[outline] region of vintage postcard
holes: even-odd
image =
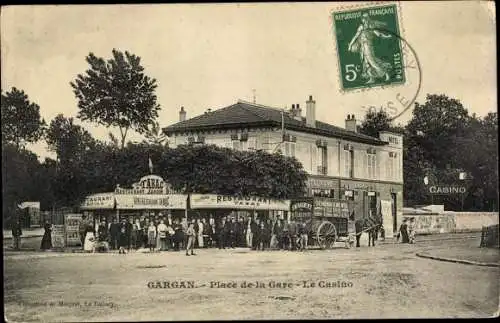
[[[487,318],[499,316],[500,264],[499,232],[496,19],[494,1],[444,1],[422,2],[372,1],[368,2],[313,2],[99,5],[14,5],[1,7],[1,93],[4,310],[6,322],[72,322],[353,319],[374,318]]]

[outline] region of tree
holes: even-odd
[[[77,166],[68,167],[58,173],[58,182],[55,184],[61,201],[67,205],[77,205],[87,194],[113,191],[117,184],[123,187],[129,186],[148,172],[148,157],[152,160],[156,174],[166,179],[174,189],[183,193],[206,193],[230,195],[255,195],[264,197],[285,199],[303,195],[305,191],[307,175],[302,166],[296,159],[283,156],[279,154],[269,154],[263,151],[253,152],[242,152],[210,145],[195,146],[181,145],[174,149],[163,146],[142,143],[136,144],[129,143],[125,148],[118,150],[109,145],[98,144],[95,148],[85,151]]]
[[[85,150],[90,149],[95,146],[96,140],[91,136],[89,132],[84,129],[80,126],[73,123],[73,118],[67,118],[60,114],[59,113],[51,122],[46,134],[46,139],[49,149],[57,153],[58,158],[61,163],[67,163],[72,162],[80,158]]]
[[[447,95],[428,95],[424,104],[416,103],[412,118],[405,128],[404,164],[404,175],[405,183],[404,190],[405,198],[412,204],[421,204],[433,202],[437,204],[444,204],[447,210],[488,210],[492,211],[498,209],[498,136],[497,113],[489,113],[484,119],[479,119],[475,115],[469,116],[468,112],[458,100],[445,96]],[[431,175],[434,179],[436,184],[466,186],[467,192],[463,195],[438,195],[431,197],[422,182],[425,175]],[[458,178],[461,172],[468,174],[469,178],[462,181]]]
[[[19,149],[15,144],[7,143],[2,146],[2,195],[3,219],[5,224],[14,216],[17,205],[24,201],[31,200],[39,200],[41,183],[39,182],[40,164],[35,154],[23,148]]]
[[[443,169],[448,166],[455,167],[457,163],[455,159],[458,147],[457,142],[459,138],[465,136],[470,123],[470,118],[467,111],[457,99],[450,98],[445,95],[434,95],[427,95],[425,104],[415,103],[412,118],[406,126],[406,144],[411,147],[416,145],[421,146],[424,152],[424,158],[432,163],[438,168]]]
[[[455,158],[464,171],[470,174],[470,192],[465,204],[474,209],[481,209],[493,211],[498,209],[498,126],[497,113],[489,113],[482,119],[472,116],[469,128],[465,135],[457,140],[457,145],[459,149]]]
[[[390,115],[384,110],[382,109],[378,111],[373,110],[369,110],[365,116],[360,128],[360,132],[367,135],[378,138],[381,131],[388,131],[398,133],[404,133],[404,129],[401,125],[393,126]]]
[[[262,151],[237,151],[227,148],[223,148],[212,145],[193,146],[189,145],[181,145],[174,149],[166,149],[161,158],[158,166],[162,176],[170,181],[174,188],[189,193],[193,192],[232,195],[253,195],[284,199],[301,196],[305,193],[307,174],[303,169],[301,164],[294,158],[287,157],[278,153],[272,154]]]
[[[144,69],[140,64],[140,57],[126,51],[122,52],[113,48],[112,53],[113,57],[107,61],[91,53],[85,58],[90,67],[84,74],[78,74],[77,78],[70,84],[78,101],[79,112],[78,118],[98,123],[108,127],[118,127],[121,135],[121,147],[124,148],[128,130],[134,130],[142,134],[146,131],[148,126],[157,118],[160,107],[157,103],[155,92],[157,87],[156,80],[145,75]]]
[[[13,87],[10,92],[2,93],[1,98],[1,109],[2,123],[1,127],[2,131],[2,143],[12,143],[18,148],[19,148],[28,142],[37,142],[43,135],[44,129],[46,124],[40,115],[40,108],[36,103],[30,102],[28,97],[23,91]]]
[[[168,143],[166,135],[164,135],[162,130],[158,122],[153,122],[144,134],[146,139],[145,142],[151,145],[157,145],[161,146],[166,144]]]

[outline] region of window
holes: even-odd
[[[401,172],[402,171],[400,166],[400,158],[398,154],[395,154],[394,163],[394,171],[395,175],[394,178],[397,182],[398,181],[402,179]]]
[[[367,166],[367,171],[366,169],[367,178],[371,179],[375,179],[376,177],[376,170],[377,166],[376,159],[376,154],[374,153],[368,153],[366,154]]]
[[[244,150],[248,150],[248,140],[244,141],[240,141],[240,146],[241,148],[239,149]]]
[[[235,150],[241,150],[241,142],[238,140],[233,140],[232,143],[232,148]]]
[[[255,150],[259,149],[258,142],[258,138],[256,137],[252,137],[254,138],[249,138],[248,147],[248,149]]]
[[[291,157],[295,157],[295,142],[285,142],[283,143],[284,147],[284,152],[285,156]]]
[[[387,176],[388,180],[390,180],[395,181],[400,180],[400,170],[401,172],[398,154],[394,152],[389,152],[389,157],[387,165]]]
[[[269,151],[271,150],[271,146],[270,133],[263,133],[261,139],[261,143],[260,145],[262,150]]]
[[[327,156],[327,147],[318,147],[317,150],[318,170],[318,174],[325,175],[327,175],[327,167],[328,163]]]

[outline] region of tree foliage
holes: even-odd
[[[92,149],[96,144],[96,140],[91,136],[89,132],[80,126],[73,123],[73,118],[67,118],[60,114],[59,113],[51,122],[46,134],[46,141],[50,150],[56,152],[58,158],[61,163],[65,163],[74,161],[82,157],[82,154],[88,149]]]
[[[373,110],[369,110],[366,114],[360,128],[360,132],[367,135],[378,138],[381,131],[389,131],[397,133],[404,133],[404,128],[399,125],[393,125],[391,119],[390,115],[384,110],[382,109],[378,111]]]
[[[48,162],[41,164],[38,160],[35,154],[23,148],[18,148],[15,144],[7,143],[2,145],[2,196],[3,220],[5,225],[14,216],[17,205],[25,201],[41,201],[41,208],[48,208],[53,199],[51,183],[54,173],[54,168]]]
[[[98,123],[108,127],[118,127],[121,135],[121,148],[125,146],[127,132],[132,129],[142,134],[148,130],[148,126],[154,122],[157,117],[160,107],[157,103],[155,92],[157,87],[156,80],[147,76],[144,72],[144,68],[140,63],[141,58],[127,51],[123,52],[113,49],[111,59],[106,60],[91,53],[85,58],[90,67],[84,74],[79,74],[75,80],[70,83],[78,102],[79,111],[78,118]]]
[[[412,146],[420,146],[423,150],[425,159],[431,162],[439,168],[443,168],[447,166],[457,167],[459,165],[454,165],[457,161],[457,149],[463,148],[458,145],[460,138],[466,137],[470,124],[470,118],[467,111],[459,101],[448,97],[444,95],[428,95],[424,104],[416,102],[415,105],[412,118],[406,127],[407,145]]]
[[[40,115],[40,108],[36,103],[30,102],[28,96],[23,91],[13,87],[10,92],[2,93],[1,98],[1,113],[2,121],[1,125],[2,133],[2,143],[11,143],[20,148],[30,141],[30,143],[38,141],[43,135],[46,124]]]
[[[442,95],[431,94],[427,96],[424,104],[416,102],[412,117],[408,124],[403,128],[404,134],[403,159],[404,193],[406,205],[431,204],[444,204],[447,210],[498,210],[498,128],[497,113],[490,113],[482,119],[474,115],[470,116],[467,110],[458,100]],[[361,128],[363,133],[373,136],[378,136],[378,132],[384,130],[396,132],[385,113],[381,111],[376,113],[368,112]],[[465,195],[431,195],[423,180],[425,176],[431,179],[429,185],[437,184],[444,185],[460,185],[468,188]],[[468,173],[468,179],[461,181],[458,176],[462,172]]]
[[[145,135],[145,139],[144,143],[151,145],[156,145],[160,146],[168,144],[168,140],[167,136],[163,133],[162,129],[158,122],[153,122],[147,129],[144,134]]]
[[[303,195],[307,176],[301,165],[296,159],[285,157],[279,154],[269,154],[262,151],[254,152],[236,151],[211,145],[194,146],[182,145],[174,149],[162,146],[141,144],[128,144],[124,149],[117,151],[108,147],[98,151],[93,151],[87,155],[80,167],[85,173],[89,185],[86,192],[106,191],[113,190],[116,185],[128,186],[143,176],[148,173],[148,158],[152,159],[154,166],[154,173],[164,178],[171,183],[174,189],[186,193],[208,193],[234,195],[255,195],[282,199]]]

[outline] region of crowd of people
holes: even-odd
[[[200,217],[189,219],[183,218],[174,218],[169,214],[165,216],[157,216],[153,218],[141,217],[135,217],[122,218],[119,223],[115,218],[108,225],[104,220],[97,224],[97,228],[87,219],[83,220],[80,227],[80,235],[83,248],[87,252],[118,250],[121,255],[134,250],[147,248],[152,251],[186,250],[187,255],[194,254],[194,248],[217,248],[221,249],[243,247],[247,247],[254,250],[277,249],[285,249],[289,250],[306,249],[308,244],[308,234],[304,223],[275,219],[264,219],[256,217],[229,216],[216,220],[211,214],[208,218]]]

